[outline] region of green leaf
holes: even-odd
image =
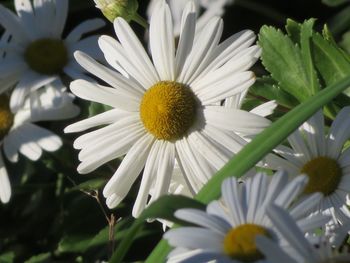
[[[345,50],[349,55],[350,53],[350,31],[346,32],[342,37],[342,39],[340,43],[340,46],[345,49]]]
[[[332,7],[340,5],[345,3],[349,0],[322,0],[323,3],[329,6],[333,6]]]
[[[314,56],[315,64],[323,79],[327,86],[335,83],[345,77],[350,75],[350,63],[347,57],[345,57],[343,51],[322,37],[319,33],[315,33],[313,37]],[[350,96],[350,90],[344,92]]]
[[[311,94],[310,87],[310,79],[307,74],[299,46],[292,42],[292,41],[289,37],[273,27],[263,26],[260,31],[259,38],[259,43],[263,50],[261,58],[264,66],[271,74],[274,79],[278,81],[281,88],[292,95],[300,101],[304,101]]]
[[[279,87],[277,82],[270,77],[264,77],[262,78],[258,78],[252,87],[250,87],[249,91],[254,95],[263,97],[269,100],[276,100],[278,104],[284,106],[288,108],[292,108],[298,104],[298,101],[283,90]]]
[[[99,103],[93,102],[91,102],[89,107],[88,109],[89,117],[94,116],[98,114],[102,113],[111,109],[113,109],[110,106]]]
[[[300,43],[300,34],[301,28],[300,24],[295,21],[291,19],[287,19],[286,28],[286,29],[288,35],[294,43]]]
[[[331,32],[337,37],[350,28],[350,6],[344,8],[332,18],[328,24]]]
[[[15,256],[14,252],[10,251],[5,253],[4,253],[0,255],[0,263],[12,263],[14,260]]]
[[[241,177],[267,154],[282,142],[303,123],[318,111],[323,106],[330,102],[330,101],[344,90],[350,86],[350,75],[335,84],[331,85],[317,93],[316,95],[307,99],[306,101],[299,105],[272,124],[261,133],[258,135],[233,158],[218,172],[209,181],[201,190],[195,198],[201,202],[208,204],[207,203],[220,197],[220,188],[223,180],[229,176]],[[162,240],[147,259],[145,263],[163,262],[171,249],[165,240]]]
[[[69,189],[69,191],[78,190],[83,190],[90,191],[94,190],[99,189],[106,183],[106,179],[96,178],[89,180],[82,183]]]
[[[31,257],[30,259],[25,261],[25,263],[37,263],[50,262],[48,261],[50,257],[50,253],[41,253],[43,254],[36,255]]]
[[[179,195],[174,196],[162,196],[155,202],[142,212],[142,214],[135,220],[133,224],[130,228],[125,238],[121,242],[109,262],[110,263],[115,263],[122,262],[122,260],[133,241],[134,237],[142,227],[145,220],[150,219],[156,218],[160,218],[168,220],[175,222],[182,222],[173,215],[175,211],[181,208],[188,208],[205,209],[205,206],[201,203],[197,201],[187,197]],[[157,260],[156,260],[152,262],[162,262]]]

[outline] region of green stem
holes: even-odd
[[[149,25],[147,21],[141,16],[137,13],[136,13],[134,17],[131,19],[146,29],[150,28],[149,27]]]
[[[302,124],[318,111],[322,107],[331,101],[335,97],[350,86],[350,75],[335,84],[328,87],[308,99],[303,103],[299,105],[279,119],[273,123],[260,134],[257,136],[248,144],[217,173],[208,182],[194,198],[206,204],[220,197],[220,188],[223,180],[228,177],[233,176],[240,177],[264,157],[272,150],[281,143],[294,131]],[[161,262],[165,261],[166,257],[171,249],[165,240],[162,240],[147,258],[146,263]]]

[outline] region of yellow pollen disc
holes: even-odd
[[[309,179],[308,183],[304,191],[304,193],[308,194],[316,192],[321,192],[325,195],[329,195],[333,193],[337,188],[342,176],[342,172],[337,162],[333,159],[326,157],[321,156],[311,160],[304,165],[300,171],[300,172],[308,175]]]
[[[41,74],[50,75],[56,74],[60,73],[68,61],[68,54],[63,40],[46,38],[37,40],[28,45],[23,56],[31,69]]]
[[[11,128],[13,124],[14,118],[14,116],[9,107],[9,97],[3,94],[1,95],[0,96],[0,140],[2,140],[7,134]]]
[[[259,260],[264,258],[264,257],[257,248],[255,241],[256,236],[261,235],[268,237],[270,237],[267,229],[261,226],[253,224],[244,224],[232,229],[226,234],[224,241],[224,252],[230,256],[233,259],[239,260],[245,262],[250,262]]]
[[[146,129],[158,139],[167,140],[175,140],[183,137],[194,123],[196,110],[196,103],[194,95],[188,86],[180,83],[167,81],[161,81],[152,86],[149,90],[146,91],[142,99],[140,107],[140,113],[141,119]]]

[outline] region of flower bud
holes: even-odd
[[[112,22],[113,22],[115,18],[120,17],[124,18],[127,22],[129,22],[134,19],[137,14],[138,4],[137,0],[94,0],[97,8],[99,8],[107,19]]]

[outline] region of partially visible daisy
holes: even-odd
[[[169,6],[162,0],[154,12],[150,26],[150,46],[153,63],[130,27],[123,18],[117,18],[114,23],[116,33],[119,41],[104,35],[98,41],[107,61],[114,67],[123,69],[128,74],[129,78],[100,64],[82,52],[75,52],[77,61],[88,71],[105,81],[110,87],[99,85],[82,80],[77,80],[71,83],[71,91],[81,98],[109,105],[115,109],[71,125],[64,132],[78,132],[103,125],[107,126],[81,136],[74,142],[74,147],[81,150],[79,157],[81,163],[78,168],[79,173],[89,173],[106,162],[126,154],[120,166],[105,187],[103,193],[109,208],[116,207],[126,195],[139,174],[144,169],[140,189],[132,214],[137,217],[147,204],[150,190],[154,185],[152,200],[156,200],[160,195],[167,193],[176,160],[192,193],[197,192],[217,170],[221,168],[246,143],[241,136],[257,134],[270,124],[270,121],[256,114],[237,109],[228,108],[220,105],[221,101],[245,90],[255,82],[255,75],[248,69],[259,59],[260,47],[250,46],[256,37],[252,31],[241,31],[219,44],[223,27],[223,21],[217,17],[211,19],[201,34],[194,38],[196,25],[194,6],[193,1],[188,4],[183,16],[184,25],[176,51]]]
[[[267,208],[267,214],[275,227],[289,244],[288,252],[270,239],[262,237],[257,237],[257,244],[259,248],[263,253],[267,261],[271,263],[346,263],[350,262],[350,253],[347,251],[339,252],[339,247],[335,247],[330,240],[328,236],[321,235],[319,236],[305,236],[302,230],[297,226],[295,222],[286,211],[276,206],[272,206]]]
[[[64,119],[72,117],[79,113],[79,109],[72,104],[72,96],[62,90],[49,86],[33,93],[26,99],[24,104],[15,114],[10,111],[9,104],[9,97],[5,94],[0,95],[0,146],[2,146],[4,153],[7,159],[12,162],[17,162],[19,158],[18,151],[32,161],[38,160],[42,154],[43,150],[51,152],[55,151],[61,147],[62,143],[61,139],[50,131],[35,124],[32,122]],[[7,204],[11,196],[11,187],[1,150],[0,151],[0,201]],[[58,98],[60,102],[56,101]]]
[[[272,202],[284,208],[289,209],[294,218],[305,232],[309,230],[322,225],[329,221],[328,217],[319,215],[309,218],[305,215],[304,210],[314,205],[320,199],[320,194],[314,194],[303,202],[292,208],[291,204],[306,186],[307,178],[303,176],[299,176],[292,181],[288,183],[288,176],[281,171],[270,177],[261,173],[249,178],[245,182],[239,183],[236,178],[227,178],[222,185],[222,201],[213,201],[207,207],[206,212],[195,209],[180,209],[174,214],[178,218],[196,225],[192,227],[182,227],[171,230],[165,233],[164,238],[168,240],[169,244],[177,248],[169,256],[169,262],[207,262],[214,259],[220,262],[266,262],[261,252],[257,248],[255,242],[256,236],[261,235],[279,242],[278,234],[266,214],[266,209]]]
[[[224,13],[224,9],[225,5],[231,4],[234,0],[194,0],[197,16],[200,12],[200,10],[204,10],[202,15],[198,17],[196,29],[198,32],[203,29],[210,19],[215,16],[220,16]],[[173,20],[174,32],[175,36],[180,36],[181,26],[182,14],[186,6],[190,0],[165,0],[169,4]],[[153,12],[156,5],[163,0],[151,0],[148,7],[147,11],[147,15],[150,21]]]
[[[88,52],[92,55],[99,56],[99,50],[97,47],[97,36],[91,36],[81,40],[83,34],[96,30],[104,25],[104,21],[100,19],[93,19],[85,21],[79,25],[63,40],[62,35],[68,12],[68,0],[51,0],[33,1],[33,6],[30,0],[14,0],[17,15],[0,4],[0,23],[5,29],[0,49],[6,55],[0,62],[0,94],[16,85],[10,100],[10,106],[13,112],[18,111],[28,94],[54,81],[61,81],[61,74],[64,73],[73,78],[79,78],[83,77],[82,70],[73,58],[73,52],[77,50]]]
[[[347,196],[350,191],[350,148],[343,150],[344,145],[350,137],[350,107],[345,107],[338,113],[329,130],[328,135],[325,135],[324,118],[321,110],[318,112],[306,122],[296,131],[288,137],[288,141],[291,147],[281,146],[274,151],[282,157],[267,158],[269,166],[272,168],[286,169],[291,177],[303,173],[309,177],[309,182],[304,192],[307,193],[322,192],[324,197],[316,208],[317,211],[323,211],[332,215],[336,221],[342,222],[350,218],[350,212],[346,206]]]

